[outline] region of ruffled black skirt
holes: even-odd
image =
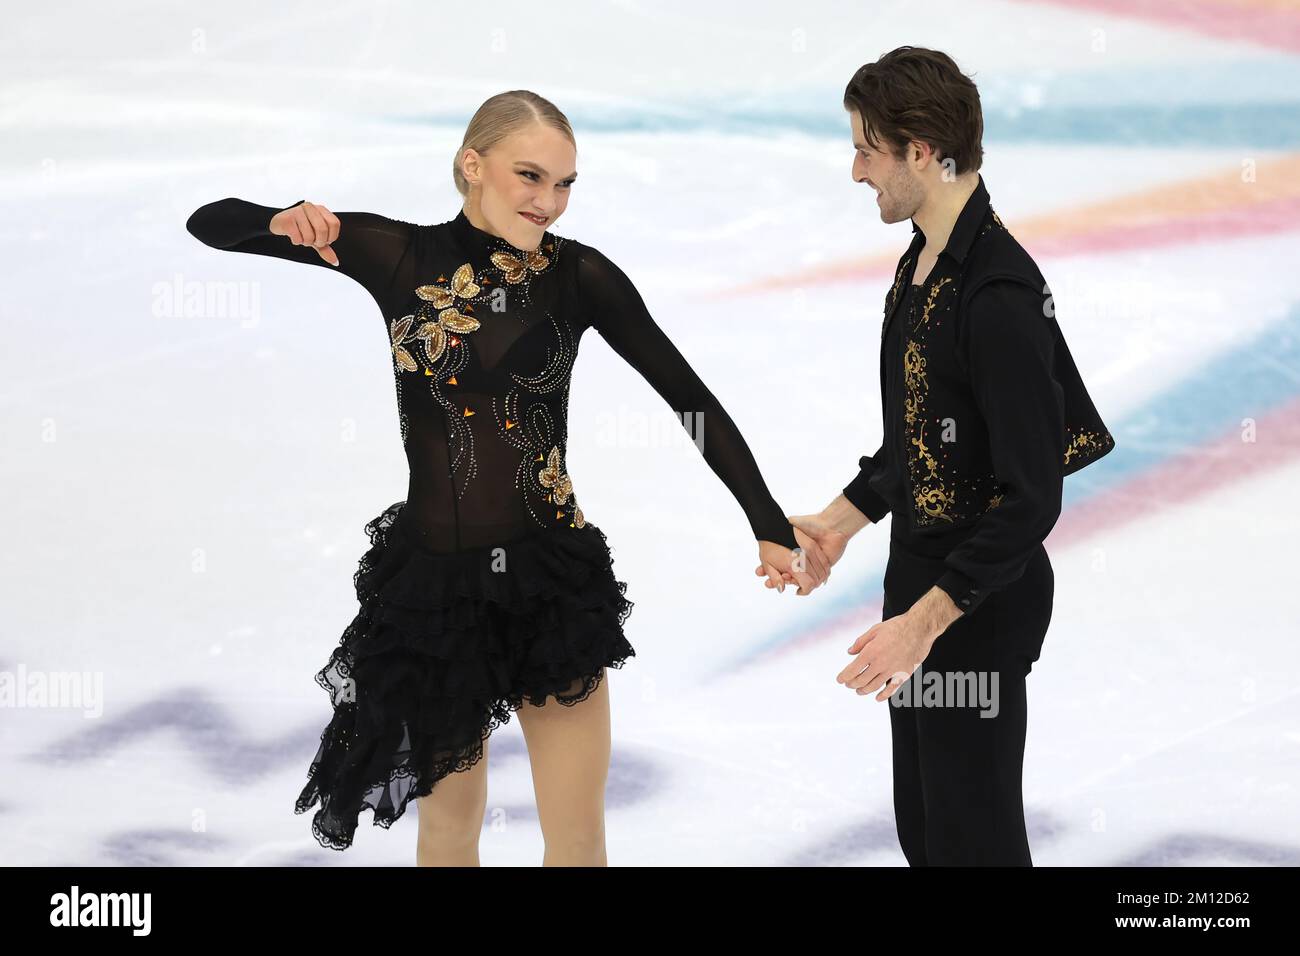
[[[319,803],[311,828],[321,846],[341,850],[350,847],[363,810],[373,810],[373,824],[389,828],[413,798],[426,796],[446,774],[468,769],[481,759],[486,738],[526,702],[539,707],[550,697],[570,707],[588,697],[599,685],[606,667],[618,668],[636,654],[622,632],[633,605],[625,596],[626,584],[615,579],[607,539],[595,524],[544,531],[500,546],[443,554],[422,550],[402,526],[400,501],[365,525],[372,545],[360,560],[354,580],[361,609],[315,679],[330,695],[334,711],[294,808],[299,815]]]

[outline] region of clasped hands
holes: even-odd
[[[760,565],[754,570],[757,576],[766,578],[765,587],[783,592],[787,584],[796,584],[798,596],[806,596],[829,580],[832,565],[844,554],[849,535],[824,526],[817,516],[789,516],[798,548],[793,550],[771,541],[760,541],[759,554]]]
[[[846,650],[855,658],[837,675],[837,681],[861,695],[876,693],[876,701],[886,700],[925,660],[938,637],[960,613],[945,592],[934,586],[908,610],[872,626]],[[870,521],[841,495],[819,514],[790,516],[799,552],[770,541],[760,541],[760,563],[754,573],[765,578],[764,586],[783,592],[787,583],[798,584],[797,595],[806,596],[829,579],[831,567],[843,556],[849,539]]]
[[[870,521],[840,495],[819,514],[786,516],[794,530],[798,552],[771,541],[760,541],[759,555],[760,563],[755,572],[758,577],[766,577],[765,587],[783,592],[786,585],[792,583],[798,586],[797,594],[804,597],[829,580],[832,566],[843,556],[850,538]]]

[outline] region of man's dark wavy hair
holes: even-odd
[[[855,110],[862,116],[864,140],[877,149],[882,138],[892,155],[901,160],[910,141],[928,142],[940,160],[951,159],[955,176],[980,169],[982,162],[982,111],[977,87],[946,53],[921,47],[903,46],[858,69],[846,87],[843,103],[846,110]]]

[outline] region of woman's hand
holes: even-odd
[[[321,258],[336,268],[340,263],[330,244],[337,240],[340,230],[340,220],[323,205],[304,201],[298,205],[282,211],[272,217],[269,227],[272,234],[288,237],[294,245],[305,245],[314,247]]]
[[[816,541],[802,535],[796,530],[795,535],[803,554],[802,559],[790,549],[774,542],[763,540],[759,542],[759,566],[754,570],[757,576],[766,576],[765,586],[782,592],[787,581],[799,585],[798,595],[805,596],[826,581],[830,573],[830,561]]]
[[[837,499],[829,508],[818,514],[786,516],[795,529],[796,539],[801,547],[808,551],[807,541],[813,541],[832,567],[844,554],[850,537],[866,523],[855,509],[851,509],[853,517],[837,514],[835,510],[841,502]],[[765,582],[765,587],[775,587],[770,579]],[[783,575],[787,583],[793,580],[790,575]],[[827,578],[830,572],[827,568]]]

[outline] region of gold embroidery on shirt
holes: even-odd
[[[923,285],[928,294],[916,322],[906,333],[903,369],[906,392],[904,399],[904,426],[909,452],[906,456],[916,524],[924,527],[942,521],[952,522],[968,517],[959,506],[969,500],[973,510],[988,491],[993,491],[981,513],[997,509],[1003,502],[1005,494],[994,473],[967,481],[965,475],[951,471],[935,456],[926,439],[926,401],[929,390],[926,351],[931,315],[941,291],[952,278],[942,278],[935,286]],[[1063,465],[1082,458],[1090,458],[1110,447],[1114,440],[1107,431],[1067,431]],[[905,256],[886,301],[886,322],[898,299],[902,281],[911,269],[912,257]],[[996,230],[1010,235],[1002,220],[990,207],[990,215],[980,232],[981,237]],[[950,311],[957,299],[955,285],[947,290],[949,295],[945,308]],[[929,415],[929,421],[938,420],[942,415]]]
[[[1109,436],[1103,436],[1096,432],[1084,431],[1068,435],[1068,441],[1064,456],[1063,464],[1068,465],[1073,457],[1077,454],[1081,455],[1087,452],[1099,450],[1104,447],[1110,440]]]
[[[951,277],[944,277],[930,288],[926,302],[924,306],[921,318],[913,329],[914,331],[921,326],[927,323],[938,296],[944,286],[952,282]]]
[[[900,263],[893,286],[887,294],[882,329],[882,341],[884,336],[886,327],[895,305],[903,277],[908,269],[909,258],[904,256],[904,260]]]
[[[907,459],[915,507],[918,513],[933,522],[938,520],[953,521],[953,516],[948,513],[954,501],[954,496],[940,472],[939,462],[934,458],[925,440],[925,398],[929,388],[925,370],[924,333],[917,335],[922,341],[907,337],[904,359],[904,377],[906,392],[904,403],[904,418],[908,445],[915,449],[915,454]],[[920,333],[926,327],[940,291],[953,280],[946,276],[931,288],[918,321],[911,331]]]
[[[889,297],[890,307],[896,300],[904,274],[911,259],[905,258],[899,267],[894,284],[891,289]]]

